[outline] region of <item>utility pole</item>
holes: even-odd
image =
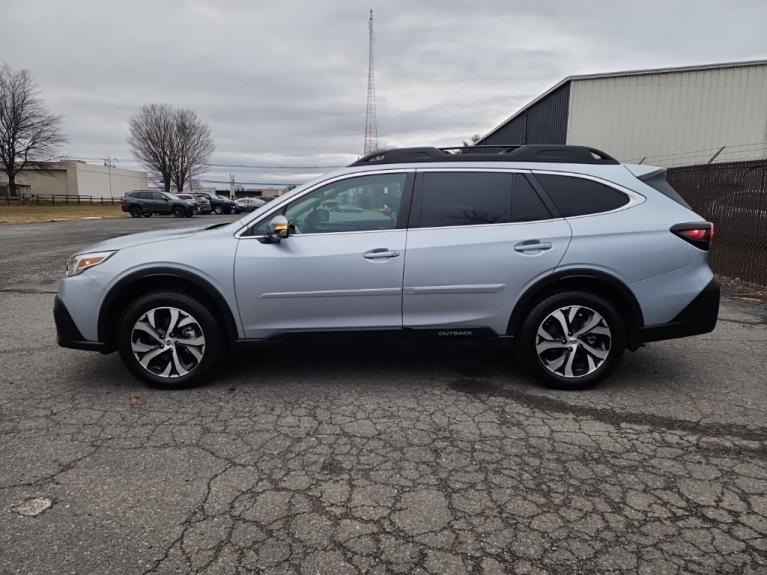
[[[235,178],[234,174],[230,173],[229,176],[229,196],[231,200],[234,200],[235,194]]]
[[[108,168],[108,187],[109,197],[112,198],[111,175],[111,169],[116,166],[117,159],[113,158],[108,155],[104,160],[104,166]]]
[[[374,32],[373,11],[371,8],[369,20],[369,63],[365,128],[363,151],[363,156],[375,151],[378,147],[375,96],[374,47]]]

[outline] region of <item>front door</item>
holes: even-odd
[[[235,262],[235,286],[242,324],[247,338],[262,338],[284,332],[374,329],[397,329],[402,327],[402,281],[404,265],[406,232],[400,204],[405,205],[412,176],[401,171],[343,178],[321,186],[299,197],[266,216],[240,237]],[[277,243],[264,243],[271,219],[278,214],[286,215],[291,235]]]

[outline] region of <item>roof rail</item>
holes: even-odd
[[[586,146],[537,144],[519,145],[480,145],[474,146],[463,146],[443,148],[427,147],[399,148],[375,152],[364,157],[349,165],[354,166],[405,163],[440,162],[531,162],[554,163],[599,164],[618,164],[617,160],[608,154],[597,149]]]

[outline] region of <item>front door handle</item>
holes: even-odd
[[[365,259],[383,259],[397,257],[400,255],[400,252],[395,250],[389,250],[386,248],[378,248],[365,252],[363,255]]]
[[[514,246],[514,250],[522,253],[526,252],[539,251],[543,251],[550,250],[552,246],[551,242],[542,242],[538,240],[529,240],[518,243]]]

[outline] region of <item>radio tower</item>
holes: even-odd
[[[368,77],[367,98],[363,155],[369,154],[377,150],[378,146],[377,137],[377,128],[375,98],[374,61],[374,34],[373,11],[371,8],[369,20],[369,66]]]

